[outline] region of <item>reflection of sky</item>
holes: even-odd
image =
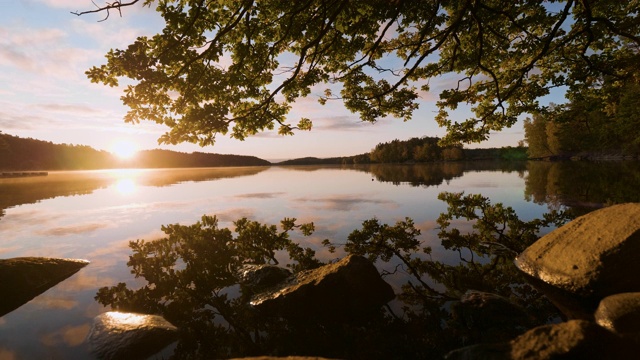
[[[433,257],[445,259],[449,255],[437,246],[435,219],[446,208],[437,198],[438,193],[445,191],[481,192],[496,202],[502,202],[525,214],[540,215],[546,208],[523,201],[524,180],[515,173],[487,172],[472,172],[437,187],[415,187],[372,181],[371,174],[334,168],[314,171],[297,171],[279,166],[249,175],[202,181],[163,182],[161,177],[170,171],[107,173],[99,174],[108,180],[85,195],[60,196],[6,209],[6,214],[0,221],[0,256],[7,258],[21,256],[44,256],[88,259],[92,264],[29,303],[0,319],[0,355],[16,353],[25,358],[45,358],[53,348],[62,357],[71,356],[73,349],[82,346],[78,339],[85,336],[92,318],[104,310],[92,299],[98,288],[124,282],[137,286],[143,284],[140,279],[133,279],[126,265],[130,251],[127,242],[138,239],[151,240],[162,236],[160,225],[177,223],[190,224],[199,220],[203,214],[217,215],[223,227],[232,226],[231,222],[242,217],[277,225],[283,217],[295,217],[300,222],[314,222],[317,230],[310,238],[292,235],[318,251],[318,255],[326,260],[341,256],[342,252],[331,254],[320,245],[325,238],[344,244],[350,231],[359,227],[362,221],[376,217],[382,222],[392,223],[410,216],[422,231],[425,244],[434,246]],[[47,186],[45,178],[32,186]],[[149,186],[151,178],[163,186]],[[225,175],[234,176],[233,170],[225,169]],[[36,347],[33,343],[34,339],[41,339]]]

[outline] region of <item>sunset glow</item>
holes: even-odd
[[[121,159],[129,159],[133,158],[137,154],[138,150],[137,144],[131,141],[125,140],[119,140],[114,142],[111,148],[110,152],[116,156]]]

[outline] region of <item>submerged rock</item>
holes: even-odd
[[[155,354],[177,339],[177,328],[160,316],[131,313],[113,312],[108,312],[95,317],[92,328],[87,339],[92,352],[99,359],[141,359]]]
[[[607,207],[577,218],[569,223],[544,236],[525,250],[515,261],[518,268],[534,279],[539,279],[543,283],[532,283],[542,291],[570,318],[592,319],[592,315],[601,299],[617,293],[640,291],[640,277],[629,275],[640,273],[640,263],[637,259],[640,252],[640,204],[631,203]]]
[[[453,308],[453,314],[469,331],[470,340],[472,343],[481,342],[497,342],[510,340],[526,331],[530,326],[530,319],[525,310],[513,303],[506,298],[495,294],[473,290],[468,290],[461,298],[459,303],[455,304]]]
[[[291,270],[273,265],[265,265],[246,265],[242,267],[238,275],[241,284],[249,289],[253,292],[257,292],[277,285],[292,275]]]
[[[362,256],[350,255],[336,263],[323,266],[313,270],[300,272],[278,285],[253,297],[251,304],[266,314],[294,318],[306,319],[313,318],[323,321],[337,321],[355,319],[377,309],[395,297],[393,290],[389,284],[383,281],[374,265],[368,260]]]
[[[0,259],[0,317],[12,311],[74,274],[90,262],[86,260],[37,257],[19,257],[21,258]]]

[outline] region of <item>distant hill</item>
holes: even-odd
[[[154,150],[148,150],[140,151],[132,162],[133,167],[158,168],[181,167],[210,167],[233,166],[267,166],[272,164],[268,161],[252,156],[206,153],[201,152],[185,153],[166,150],[156,149]]]
[[[127,167],[153,168],[182,167],[211,167],[234,166],[266,166],[272,164],[268,161],[252,156],[231,155],[196,152],[190,154],[167,150],[148,150],[140,151],[134,160],[124,161],[119,159],[107,151],[94,149],[88,146],[81,145],[59,144],[35,139],[19,137],[0,133],[0,170],[85,170]]]

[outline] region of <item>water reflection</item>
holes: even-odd
[[[151,170],[135,169],[64,172],[50,172],[48,176],[41,177],[7,178],[0,179],[0,218],[4,215],[6,209],[24,204],[35,203],[42,200],[65,196],[87,195],[98,189],[106,188],[115,184],[116,189],[123,194],[130,194],[134,192],[137,186],[152,186],[161,187],[188,181],[198,182],[219,179],[254,175],[268,169],[264,167],[245,167],[241,168],[172,169]]]
[[[599,163],[585,162],[528,162],[525,186],[525,200],[541,204],[546,204],[549,208],[556,209],[563,207],[568,207],[572,209],[575,215],[582,215],[607,205],[628,202],[640,202],[640,192],[637,191],[637,187],[640,182],[640,162],[634,161],[624,162],[603,162]]]
[[[123,179],[119,179],[115,185],[114,185],[118,192],[119,193],[123,195],[128,195],[134,193],[136,190],[136,182],[131,178],[125,178]]]
[[[602,171],[596,168],[603,164],[507,164],[448,163],[426,165],[334,167],[283,167],[261,168],[147,170],[129,174],[136,190],[124,196],[114,187],[123,177],[105,171],[54,173],[45,178],[0,179],[0,209],[8,214],[0,219],[0,252],[4,257],[33,256],[82,257],[93,261],[89,267],[17,310],[0,318],[0,354],[9,353],[21,358],[44,358],[55,351],[57,358],[84,358],[77,348],[65,349],[64,334],[78,333],[95,316],[107,310],[93,300],[99,287],[125,283],[127,292],[153,286],[144,277],[132,277],[125,262],[136,252],[127,246],[130,240],[162,238],[161,224],[193,224],[202,214],[219,215],[221,228],[232,227],[232,221],[244,216],[266,223],[275,223],[285,215],[316,223],[317,231],[309,238],[293,239],[314,250],[318,261],[327,262],[355,251],[378,256],[376,266],[402,298],[390,306],[394,315],[384,309],[365,326],[347,325],[339,330],[319,324],[289,324],[283,320],[254,318],[244,304],[234,302],[242,295],[234,282],[227,285],[216,295],[226,296],[226,313],[244,329],[257,330],[261,338],[252,350],[271,349],[291,354],[327,353],[323,348],[336,348],[333,357],[353,358],[359,347],[367,350],[372,357],[434,357],[445,348],[475,341],[483,332],[473,333],[467,313],[449,311],[465,289],[494,290],[535,313],[538,320],[550,314],[536,295],[523,285],[511,288],[500,284],[519,283],[507,261],[512,244],[504,248],[494,245],[483,248],[476,243],[438,233],[442,226],[435,221],[448,206],[435,198],[443,191],[479,193],[514,207],[520,218],[537,219],[548,207],[561,210],[571,206],[588,211],[587,203],[603,204],[637,199],[638,166],[607,163]],[[172,287],[181,290],[174,296],[176,304],[184,301],[194,311],[174,314],[187,322],[183,351],[186,355],[195,351],[241,349],[246,338],[217,323],[203,325],[199,320],[215,315],[216,306],[196,307],[188,295],[200,296],[197,301],[206,300],[209,294],[197,294],[193,289]],[[375,217],[388,224],[410,215],[421,232],[419,247],[405,251],[418,266],[414,272],[395,254],[385,263],[381,245],[376,248],[369,239],[348,249],[345,244],[351,230],[362,227],[362,221]],[[164,260],[176,255],[176,249],[164,248],[147,264],[159,271]],[[459,229],[462,234],[477,232],[471,220],[451,219],[449,229]],[[143,298],[148,309],[174,310],[166,303]],[[290,262],[287,251],[275,251],[275,257],[282,265]],[[334,254],[321,244],[327,238],[339,243]],[[52,334],[48,347],[36,342],[42,334]],[[213,266],[202,256],[196,256],[204,265],[194,265],[194,270]],[[379,344],[391,344],[389,350],[376,353]],[[153,288],[157,297],[170,286]],[[396,346],[404,347],[396,356],[392,349]],[[431,286],[438,294],[429,293],[424,284]]]
[[[547,322],[558,314],[551,304],[526,283],[513,264],[514,256],[535,240],[542,229],[566,220],[561,212],[551,214],[548,221],[521,222],[510,207],[492,206],[486,197],[458,194],[442,195],[450,209],[438,221],[443,246],[462,255],[458,262],[450,264],[431,258],[431,249],[419,240],[420,232],[409,218],[389,226],[374,219],[368,220],[349,235],[346,244],[324,243],[332,250],[341,245],[347,253],[364,256],[375,263],[394,263],[396,271],[383,273],[384,279],[395,284],[399,302],[368,314],[366,318],[334,318],[313,316],[318,309],[308,309],[309,315],[303,319],[282,314],[257,312],[249,303],[254,291],[239,279],[245,264],[278,264],[275,253],[286,254],[286,265],[294,271],[313,269],[323,264],[312,249],[302,247],[300,239],[291,239],[289,232],[298,227],[309,231],[308,226],[282,221],[283,230],[244,219],[236,221],[232,229],[218,227],[218,218],[205,216],[196,225],[163,225],[164,238],[150,241],[140,240],[130,243],[132,253],[127,264],[135,277],[145,279],[147,283],[135,290],[123,283],[100,289],[95,297],[100,303],[120,311],[161,314],[179,328],[180,338],[174,354],[175,358],[222,358],[261,355],[300,355],[358,359],[418,359],[439,358],[454,348],[479,342],[509,340],[530,327]],[[500,312],[480,314],[458,300],[468,290],[486,291],[501,295],[515,304],[511,309],[499,308]],[[465,234],[450,226],[454,218],[463,218],[472,225],[472,230]],[[492,214],[490,218],[481,216],[480,209]],[[505,225],[508,231],[499,230],[495,224]]]

